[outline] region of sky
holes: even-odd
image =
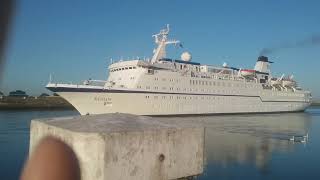
[[[189,51],[192,55],[192,60],[205,64],[221,65],[225,61],[231,66],[245,68],[253,68],[260,51],[264,48],[277,47],[287,43],[293,43],[314,35],[320,35],[319,11],[320,1],[314,0],[303,1],[299,0],[232,0],[210,0],[206,1],[198,0],[163,0],[159,1],[147,0],[124,1],[118,0],[111,1],[105,0],[88,1],[84,0],[21,0],[17,3],[6,52],[6,60],[3,80],[0,91],[7,93],[10,91],[18,89],[26,91],[29,95],[37,95],[43,92],[49,92],[44,88],[48,81],[51,73],[54,82],[80,83],[86,79],[107,79],[107,68],[111,57],[115,60],[121,58],[126,59],[134,57],[151,57],[155,46],[152,34],[158,33],[166,24],[170,24],[171,30],[170,38],[182,41],[184,49],[169,47],[169,57],[178,58],[183,51]],[[272,66],[272,72],[280,77],[283,73],[289,75],[293,74],[300,86],[311,91],[314,97],[320,98],[320,71],[320,45],[298,48],[285,48],[268,55],[269,59],[275,62]]]

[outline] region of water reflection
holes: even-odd
[[[226,167],[235,163],[240,164],[252,164],[264,172],[271,158],[271,154],[276,151],[285,152],[293,151],[294,143],[299,143],[297,137],[302,137],[307,134],[311,123],[311,120],[309,115],[305,113],[295,113],[293,114],[277,114],[246,116],[229,117],[223,116],[225,117],[214,118],[214,122],[210,122],[209,119],[205,121],[206,131],[205,135],[206,157],[208,164],[218,164],[224,167]],[[296,136],[296,142],[290,140],[292,136]]]
[[[215,166],[218,165],[223,167],[227,167],[236,164],[241,164],[239,165],[247,164],[256,166],[261,172],[268,172],[268,165],[271,159],[272,153],[276,151],[286,152],[293,151],[294,146],[294,142],[289,140],[292,136],[301,137],[307,134],[311,121],[311,120],[308,114],[300,113],[295,113],[293,114],[263,115],[232,117],[221,117],[213,123],[206,122],[205,145],[207,163]]]
[[[282,153],[286,154],[293,151],[296,144],[306,145],[300,142],[307,133],[311,125],[312,114],[307,113],[289,113],[285,114],[269,114],[247,115],[210,116],[174,118],[166,119],[171,122],[183,120],[187,124],[193,124],[197,123],[203,125],[205,129],[205,173],[200,179],[222,178],[231,179],[248,178],[259,179],[260,175],[264,176],[270,172],[269,165],[274,153]],[[296,142],[290,140],[294,135]]]

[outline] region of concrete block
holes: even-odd
[[[30,154],[41,138],[47,135],[51,135],[59,138],[71,146],[74,150],[80,162],[81,171],[83,180],[119,180],[123,179],[138,180],[151,180],[175,179],[197,175],[203,173],[204,149],[204,127],[192,126],[177,122],[172,123],[161,121],[161,118],[155,118],[116,113],[118,114],[113,114],[86,116],[69,117],[48,119],[32,120],[31,124],[30,139]]]

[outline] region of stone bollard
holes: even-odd
[[[141,180],[153,180],[176,179],[198,175],[203,172],[204,150],[204,128],[180,125],[178,121],[173,124],[166,123],[156,118],[116,113],[112,114],[85,116],[32,120],[31,124],[30,139],[30,154],[41,139],[47,135],[51,135],[62,140],[72,147],[76,154],[80,162],[81,174],[83,180],[111,180],[115,179],[120,180],[134,179]]]

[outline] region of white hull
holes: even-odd
[[[141,115],[176,115],[199,114],[244,113],[256,113],[279,112],[292,112],[305,110],[310,104],[309,102],[287,101],[267,101],[263,102],[260,97],[223,96],[209,95],[187,95],[165,94],[139,93],[111,93],[97,92],[99,93],[91,92],[62,92],[57,93],[71,103],[80,113],[82,115],[91,114],[118,113],[127,113]]]

